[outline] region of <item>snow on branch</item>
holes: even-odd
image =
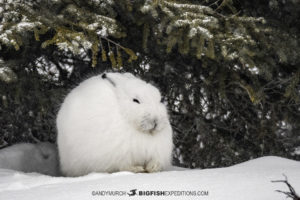
[[[92,67],[96,66],[98,58],[98,52],[102,50],[102,55],[106,53],[111,59],[115,53],[118,61],[116,67],[122,67],[122,56],[120,50],[129,56],[128,62],[137,59],[135,53],[127,48],[108,38],[122,38],[127,36],[124,28],[115,18],[115,11],[113,11],[114,1],[87,1],[85,5],[78,1],[47,1],[46,3],[30,1],[4,1],[0,3],[1,8],[0,13],[0,20],[2,25],[0,27],[0,46],[13,46],[17,52],[23,46],[27,36],[26,32],[34,33],[34,37],[36,41],[40,41],[40,36],[48,33],[53,35],[52,38],[42,41],[41,47],[46,48],[50,45],[56,45],[61,51],[69,51],[78,56],[83,51],[92,50]],[[106,40],[109,48],[103,46],[101,40]],[[102,61],[106,61],[105,56],[102,56]],[[114,59],[109,60],[115,65]]]

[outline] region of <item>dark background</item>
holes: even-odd
[[[0,72],[0,148],[21,142],[49,141],[55,143],[56,138],[55,117],[60,105],[68,91],[84,79],[104,71],[127,71],[135,74],[157,86],[161,91],[168,105],[170,118],[174,133],[174,165],[194,168],[198,167],[205,168],[227,166],[261,156],[274,155],[300,160],[300,153],[295,153],[296,148],[300,146],[300,67],[299,50],[300,4],[298,0],[290,1],[277,0],[261,1],[233,1],[232,5],[219,8],[223,1],[190,1],[186,4],[199,4],[209,6],[221,15],[232,16],[264,17],[266,21],[265,27],[273,28],[271,32],[253,39],[260,42],[261,37],[267,37],[266,44],[261,42],[255,50],[258,56],[253,59],[260,73],[252,72],[238,60],[211,59],[207,58],[197,59],[194,55],[181,53],[179,45],[167,53],[165,45],[160,45],[151,25],[157,23],[151,15],[143,16],[150,24],[150,31],[146,48],[143,48],[144,28],[133,19],[141,14],[135,12],[135,8],[145,1],[138,1],[131,12],[125,13],[121,5],[112,6],[113,14],[106,14],[114,18],[126,28],[127,36],[122,38],[111,37],[112,40],[138,53],[138,59],[127,63],[128,55],[122,54],[124,68],[113,67],[110,61],[103,62],[99,53],[96,66],[92,67],[93,50],[88,50],[76,55],[71,51],[63,51],[55,45],[50,45],[45,48],[41,47],[42,43],[56,35],[53,26],[37,41],[32,30],[21,32],[22,45],[19,50],[1,42],[0,55],[0,69],[6,69]],[[56,15],[71,2],[62,0],[62,4],[47,8],[52,15]],[[97,9],[82,1],[75,1],[85,5],[84,9],[92,12]],[[6,24],[5,17],[2,11],[0,18],[2,25]],[[216,46],[216,58],[221,54],[221,50]],[[32,8],[39,11],[41,3]],[[108,42],[102,45],[108,49]],[[109,47],[116,51],[117,46]],[[18,23],[13,20],[9,23]],[[5,8],[5,3],[0,6]]]

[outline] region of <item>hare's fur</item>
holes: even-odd
[[[55,176],[59,175],[58,171],[58,167],[57,150],[56,146],[47,142],[35,144],[27,143],[21,143],[10,146],[0,150],[0,168],[10,169],[18,171],[27,172],[34,172],[49,175]]]
[[[87,174],[91,172],[110,172],[121,171],[144,172],[154,172],[163,170],[171,165],[172,143],[172,130],[170,125],[166,108],[164,104],[160,102],[161,98],[159,90],[150,84],[143,81],[128,73],[123,74],[119,73],[106,73],[88,79],[84,81],[70,92],[65,99],[59,111],[57,118],[57,124],[58,136],[57,140],[60,159],[60,165],[62,173],[67,176],[78,176]]]

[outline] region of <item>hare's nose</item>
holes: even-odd
[[[154,125],[153,129],[156,129],[158,124],[158,120],[156,119],[153,120]]]
[[[153,118],[152,125],[152,129],[151,127],[150,132],[152,132],[156,130],[158,124],[158,120],[155,118],[154,120]]]

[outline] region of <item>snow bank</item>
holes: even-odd
[[[128,172],[123,172],[108,174],[93,173],[86,176],[74,178],[58,177],[52,177],[34,173],[30,173],[26,174],[10,170],[0,169],[0,199],[11,200],[32,200],[39,199],[43,200],[63,199],[74,200],[115,199],[113,200],[132,199],[177,199],[202,200],[200,199],[227,200],[280,200],[285,199],[284,195],[274,191],[277,190],[289,191],[287,187],[284,183],[272,183],[271,180],[284,180],[283,173],[287,176],[289,181],[299,195],[300,191],[300,162],[278,157],[264,157],[245,162],[231,167],[199,170],[182,169],[174,167],[171,171],[149,174],[136,174]],[[143,196],[136,195],[128,196],[135,193],[145,195]]]

